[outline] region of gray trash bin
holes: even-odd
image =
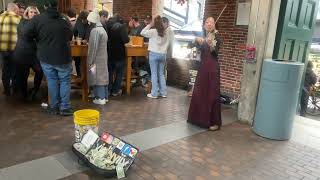
[[[263,64],[261,78],[257,103],[256,111],[253,124],[253,131],[257,134],[263,137],[271,139],[280,140],[286,140],[290,138],[292,133],[292,128],[299,96],[301,80],[304,68],[304,64],[296,62],[277,61],[270,59],[266,59]]]

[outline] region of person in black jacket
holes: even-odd
[[[113,96],[117,96],[122,94],[121,86],[123,75],[124,77],[125,63],[125,44],[129,42],[129,39],[127,31],[125,26],[121,23],[122,19],[119,15],[115,15],[111,20],[114,22],[111,25],[109,22],[110,28],[109,30],[108,28],[108,35],[109,39],[108,44],[110,51],[108,51],[109,59],[108,63],[109,77],[109,88],[110,92]],[[113,80],[113,78],[115,74],[115,78]]]
[[[72,34],[71,25],[67,18],[63,16],[58,12],[57,7],[58,3],[57,0],[46,0],[45,5],[45,12],[40,15],[36,16],[31,20],[26,29],[26,35],[30,38],[35,38],[37,42],[37,56],[40,61],[42,68],[47,80],[50,99],[50,102],[47,110],[49,114],[72,115],[70,100],[71,79],[72,65],[70,41],[72,40]]]
[[[307,107],[308,105],[309,95],[311,87],[315,85],[317,81],[317,77],[315,73],[314,73],[312,69],[313,69],[313,65],[311,61],[309,61],[307,65],[306,73],[305,76],[304,85],[302,89],[302,91],[300,103],[301,108],[300,111],[300,115],[302,116],[306,116]]]
[[[87,20],[87,19],[89,12],[85,10],[84,10],[82,11],[81,11],[78,18],[77,19],[73,29],[73,33],[75,38],[80,38],[83,40],[84,40],[88,41],[90,33],[90,26]],[[75,65],[76,72],[78,77],[81,77],[81,58],[79,57],[74,57]]]
[[[77,19],[76,16],[77,16],[76,11],[74,8],[70,8],[69,10],[68,8],[67,15],[68,16],[72,29],[73,32]]]
[[[34,86],[30,92],[31,98],[34,99],[40,87],[43,76],[43,74],[40,63],[36,56],[36,43],[35,39],[28,39],[28,36],[25,36],[25,28],[34,16],[40,14],[38,9],[34,6],[29,6],[26,10],[23,16],[23,18],[20,22],[17,29],[18,33],[18,39],[16,47],[13,55],[16,67],[16,71],[14,84],[15,90],[21,94],[24,99],[28,97],[28,88],[27,88],[29,72],[31,67],[35,73],[34,80]]]

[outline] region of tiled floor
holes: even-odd
[[[206,179],[232,179],[236,180],[261,179],[268,180],[281,179],[309,179],[320,180],[320,149],[316,149],[293,141],[273,141],[262,138],[253,134],[250,127],[238,123],[234,123],[225,127],[220,132],[206,132],[189,137],[142,152],[128,174],[127,179],[143,179],[147,180],[152,179],[193,179],[197,180]],[[96,176],[89,171],[77,174],[64,178],[65,180],[88,179],[103,179],[100,177]]]
[[[237,122],[224,126],[221,131],[215,132],[206,131],[151,148],[140,153],[136,161],[127,174],[127,179],[143,179],[147,180],[154,179],[194,179],[198,180],[205,179],[245,179],[311,179],[320,180],[320,122],[302,118],[298,118],[295,123],[293,136],[290,141],[273,141],[265,139],[254,134],[249,126]],[[0,95],[0,132],[5,135],[0,137],[0,169],[69,150],[73,139],[73,122],[71,117],[48,116],[41,109],[39,103],[31,104],[23,104],[7,100]],[[148,99],[144,97],[144,91],[135,88],[131,97],[126,96],[114,98],[103,108],[89,103],[83,103],[79,101],[73,101],[75,109],[92,108],[100,110],[102,120],[100,128],[119,136],[124,136],[162,126],[185,121],[187,114],[190,99],[186,96],[186,92],[170,87],[168,99]],[[104,179],[87,170],[83,172],[71,175],[61,179],[68,180]],[[236,112],[230,107],[223,107],[224,122],[235,120]]]

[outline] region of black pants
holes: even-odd
[[[4,94],[8,95],[12,94],[11,93],[12,84],[15,72],[14,64],[13,59],[13,52],[1,52],[2,57],[3,61],[2,66],[2,81],[4,89]]]
[[[302,90],[301,98],[300,103],[301,108],[300,111],[300,115],[302,116],[306,116],[307,108],[308,104],[309,96],[308,92],[306,90]]]
[[[78,77],[81,77],[81,57],[74,57],[75,66],[76,72]]]
[[[39,61],[34,61],[33,63],[29,64],[16,64],[15,84],[14,86],[17,93],[21,94],[22,97],[25,98],[28,96],[28,79],[30,71],[30,67],[35,73],[34,80],[34,85],[31,92],[33,96],[37,93],[41,85],[41,84],[43,77],[43,72]]]
[[[110,93],[119,93],[120,89],[121,89],[121,85],[123,78],[125,70],[125,62],[124,58],[123,58],[115,60],[111,59],[108,62],[109,80],[109,84],[108,86]]]

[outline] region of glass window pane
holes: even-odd
[[[186,16],[187,10],[187,3],[185,3],[182,5],[177,3],[177,1],[175,1],[172,3],[172,7],[171,10],[174,11],[174,12],[184,16]]]
[[[165,0],[164,3],[164,7],[169,8],[167,9],[171,9],[171,4],[172,0]]]

